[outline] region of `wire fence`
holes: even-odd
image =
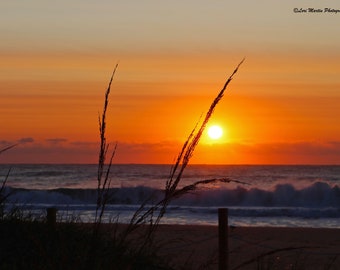
[[[233,268],[229,268],[229,255],[239,254],[243,255],[246,250],[257,250],[263,252],[258,254],[254,253],[254,258],[247,261],[250,262],[255,262],[257,258],[285,251],[289,252],[294,251],[298,252],[300,256],[323,256],[329,258],[333,258],[333,262],[340,256],[340,252],[334,252],[332,251],[328,252],[323,250],[331,247],[311,245],[311,244],[303,246],[298,246],[298,241],[290,245],[285,245],[284,240],[275,239],[279,245],[270,244],[264,242],[269,242],[273,240],[273,238],[267,239],[262,239],[261,242],[249,239],[249,235],[242,234],[238,227],[228,225],[228,221],[227,219],[223,225],[219,224],[219,228],[215,232],[211,232],[210,234],[203,237],[188,241],[184,238],[182,243],[178,242],[174,244],[170,244],[163,247],[163,251],[177,251],[187,249],[197,249],[206,242],[215,243],[216,251],[219,255],[219,269],[237,269],[244,264],[248,264],[246,260]],[[56,211],[53,209],[49,209],[47,219],[49,226],[53,228],[56,221],[55,216]],[[221,239],[221,230],[224,230],[228,233],[224,236],[228,239]],[[221,251],[221,246],[220,244],[221,240],[226,242],[223,248],[227,249]],[[221,260],[221,256],[224,256],[223,253],[227,253],[227,257]],[[223,214],[228,218],[227,211]],[[220,216],[219,218],[219,223],[221,222]],[[221,262],[225,259],[225,263]]]

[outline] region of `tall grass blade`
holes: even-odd
[[[185,142],[184,143],[169,176],[165,186],[164,198],[146,210],[147,201],[141,205],[132,218],[129,225],[126,230],[125,235],[127,235],[141,225],[148,223],[150,225],[146,234],[141,248],[144,248],[147,244],[152,242],[152,236],[160,221],[164,215],[169,204],[173,199],[186,193],[195,190],[200,184],[209,184],[219,182],[229,182],[234,181],[229,179],[213,179],[200,181],[182,188],[183,189],[177,189],[185,169],[186,168],[203,133],[207,124],[213,113],[215,108],[222,98],[227,87],[245,59],[243,59],[237,66],[228,78],[216,97],[211,104],[201,124],[197,123]],[[199,129],[197,131],[198,125]]]
[[[116,151],[117,143],[114,147],[110,156],[110,159],[108,163],[106,163],[106,159],[110,146],[110,145],[106,140],[106,118],[107,110],[109,102],[109,96],[111,91],[111,87],[114,76],[118,67],[117,63],[111,76],[109,84],[105,93],[104,104],[102,113],[99,117],[99,123],[100,143],[99,156],[98,160],[97,183],[97,203],[95,217],[95,223],[100,224],[102,219],[102,218],[108,198],[108,194],[111,182],[110,177],[110,170],[112,165],[112,161]]]
[[[6,147],[0,150],[0,154],[18,145],[19,144],[13,144],[13,145]]]

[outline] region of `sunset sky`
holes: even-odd
[[[188,0],[184,1],[68,0],[51,1],[35,0],[28,1],[2,0],[0,4],[0,125],[0,149],[18,143],[16,147],[0,154],[0,163],[97,163],[99,139],[98,115],[102,108],[104,94],[114,67],[119,61],[119,66],[113,82],[108,115],[108,141],[118,144],[114,163],[172,163],[195,124],[206,111],[226,80],[240,61],[246,58],[211,119],[211,124],[217,124],[223,128],[223,136],[215,141],[204,134],[191,163],[246,164],[340,164],[340,12],[309,12],[308,8],[340,10],[339,1],[221,1]],[[307,10],[307,12],[294,12],[294,8]]]

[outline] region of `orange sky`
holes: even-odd
[[[340,53],[338,49],[340,45],[337,27],[340,21],[340,14],[295,14],[293,10],[297,7],[294,1],[283,2],[278,6],[267,0],[256,6],[249,1],[247,10],[235,3],[207,3],[203,1],[173,2],[162,5],[152,0],[133,5],[120,1],[100,5],[88,2],[78,6],[65,0],[49,5],[39,0],[33,5],[5,0],[0,5],[0,30],[4,41],[0,45],[0,117],[1,121],[0,148],[19,143],[15,148],[1,154],[0,163],[92,163],[97,161],[99,137],[98,130],[98,112],[102,110],[103,97],[113,68],[119,60],[119,67],[112,86],[108,123],[108,140],[118,144],[115,163],[172,163],[201,114],[206,112],[227,78],[242,58],[246,58],[211,119],[211,123],[219,124],[224,130],[224,137],[214,142],[204,134],[191,163],[248,164],[340,164]],[[309,1],[309,5],[321,6]]]

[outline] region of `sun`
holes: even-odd
[[[223,133],[223,131],[221,127],[217,125],[212,125],[214,126],[209,127],[208,131],[208,135],[211,139],[216,140],[222,137]]]

